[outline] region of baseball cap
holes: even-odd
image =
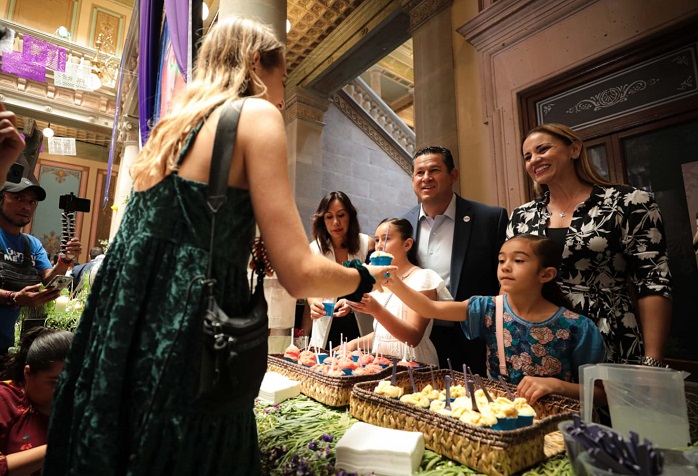
[[[5,182],[0,191],[6,191],[10,192],[15,193],[21,192],[28,189],[34,189],[36,192],[38,201],[43,201],[46,197],[46,193],[44,189],[27,178],[23,178],[17,183]]]

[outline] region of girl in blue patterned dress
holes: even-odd
[[[502,245],[499,255],[498,272],[501,294],[504,294],[503,319],[503,341],[507,372],[512,383],[518,384],[517,393],[532,403],[547,394],[556,394],[574,398],[579,398],[578,370],[581,365],[604,361],[605,351],[602,336],[593,322],[585,317],[569,310],[569,304],[555,282],[560,256],[555,244],[548,238],[531,235],[518,235]],[[408,306],[422,316],[460,322],[463,331],[469,339],[481,337],[487,342],[487,370],[496,378],[499,373],[499,361],[497,345],[494,296],[474,296],[463,302],[433,301],[404,285],[401,280],[390,279],[386,285]]]

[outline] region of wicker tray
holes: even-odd
[[[317,401],[333,407],[337,407],[349,405],[352,388],[357,383],[377,380],[391,375],[392,367],[387,368],[377,374],[358,376],[331,377],[312,370],[306,367],[285,360],[281,354],[273,354],[268,356],[268,370],[278,372],[300,382],[300,392]]]
[[[426,447],[442,455],[489,475],[507,476],[534,465],[554,454],[564,451],[564,444],[551,444],[551,439],[546,440],[546,434],[557,431],[557,424],[579,412],[579,402],[568,398],[551,395],[544,397],[533,405],[538,415],[533,425],[516,430],[502,431],[478,427],[416,407],[373,393],[377,382],[373,381],[357,383],[352,390],[349,413],[360,420],[383,427],[423,432]],[[483,379],[492,397],[507,395],[499,382]],[[431,383],[431,372],[414,373],[415,384],[419,390]],[[409,391],[411,385],[407,372],[399,372],[396,377],[396,384]],[[443,388],[448,369],[432,372],[437,387]],[[453,372],[453,385],[464,384],[463,373]]]

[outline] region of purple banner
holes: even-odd
[[[11,53],[3,53],[2,58],[2,73],[14,74],[23,78],[40,82],[46,82],[46,67],[39,65],[30,63],[26,61],[21,52],[13,52]]]
[[[35,64],[43,66],[54,71],[65,72],[67,59],[67,53],[66,49],[57,46],[26,34],[23,39],[23,49],[22,54],[25,61]]]

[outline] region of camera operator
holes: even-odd
[[[22,306],[37,307],[58,297],[61,291],[49,289],[40,290],[41,283],[47,283],[56,275],[64,275],[72,262],[66,255],[78,256],[81,251],[80,241],[74,237],[68,242],[64,254],[60,254],[58,263],[52,267],[45,249],[38,239],[21,231],[33,218],[38,203],[47,197],[44,189],[26,178],[22,178],[18,183],[5,182],[0,191],[0,246],[2,250],[0,257],[0,355],[4,355],[14,343],[14,327]],[[0,102],[0,177],[6,177],[9,169],[22,152],[24,143],[16,128],[15,117],[13,113],[6,111]]]

